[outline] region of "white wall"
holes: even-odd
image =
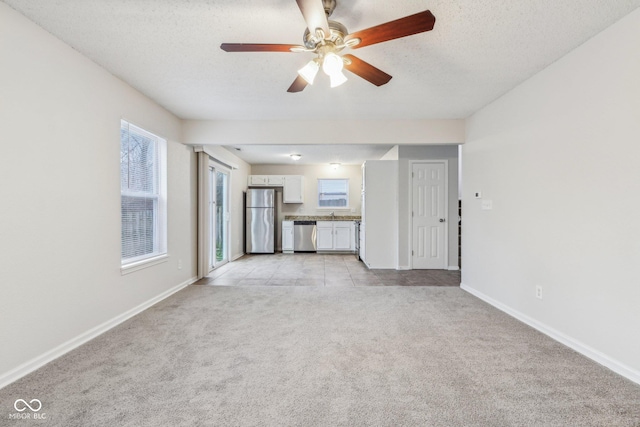
[[[399,146],[395,145],[386,153],[379,159],[381,160],[398,160],[399,158]]]
[[[463,283],[466,288],[626,376],[640,383],[640,289],[637,268],[640,263],[640,222],[636,220],[640,205],[640,10],[637,10],[468,119],[467,142],[463,147]],[[481,201],[472,198],[475,191],[482,191],[483,199],[493,201],[493,210],[481,210]],[[543,300],[535,299],[536,285],[543,286]]]
[[[400,145],[398,154],[399,158],[398,203],[398,217],[402,219],[399,223],[398,238],[398,268],[407,269],[410,265],[412,223],[410,206],[412,194],[411,179],[411,169],[410,160],[446,160],[448,165],[448,215],[447,219],[448,245],[447,269],[459,269],[458,226],[458,145],[424,146]]]
[[[0,149],[0,260],[0,300],[2,304],[0,327],[0,387],[73,346],[108,322],[159,296],[188,283],[196,274],[196,210],[196,157],[192,149],[180,144],[181,126],[180,120],[5,5],[0,2],[0,124],[2,143]],[[120,271],[120,244],[119,137],[121,117],[168,139],[168,262],[123,276]],[[178,260],[183,260],[183,268],[178,270]]]
[[[281,212],[285,215],[326,215],[333,210],[336,216],[343,215],[360,215],[361,205],[361,196],[362,174],[361,165],[343,165],[335,170],[328,165],[251,165],[251,174],[258,175],[300,175],[304,176],[304,204],[283,204]],[[349,179],[349,199],[350,209],[333,209],[329,210],[323,209],[317,209],[317,180],[321,178],[340,178]]]

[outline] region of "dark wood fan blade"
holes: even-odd
[[[422,12],[392,21],[376,26],[350,34],[345,37],[345,41],[356,38],[360,38],[361,42],[351,48],[355,49],[378,43],[424,32],[432,30],[435,23],[435,16],[428,10]]]
[[[288,92],[292,93],[299,92],[303,90],[304,90],[307,85],[308,84],[306,80],[299,75],[298,75],[287,91]]]
[[[308,28],[311,33],[314,34],[317,28],[321,28],[324,32],[326,39],[330,36],[329,27],[322,0],[296,0],[299,8],[304,18]]]
[[[220,46],[223,51],[229,52],[291,52],[291,48],[296,48],[300,47],[299,45],[281,44],[267,44],[235,43],[224,43]]]
[[[389,82],[392,76],[350,54],[346,54],[342,56],[350,61],[345,62],[344,68],[377,86],[381,86]]]

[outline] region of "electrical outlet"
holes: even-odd
[[[182,269],[182,261],[180,258],[177,263],[177,266],[179,270]]]
[[[535,289],[536,289],[536,298],[541,299],[543,298],[542,291],[543,291],[542,286],[538,285],[537,285]]]

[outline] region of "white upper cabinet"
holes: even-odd
[[[248,186],[283,187],[283,203],[304,203],[304,195],[303,176],[299,175],[250,175],[248,178]]]
[[[248,186],[265,186],[276,187],[283,186],[284,181],[284,177],[280,175],[250,175],[248,179]]]
[[[297,175],[284,175],[283,198],[283,203],[304,203],[304,185],[303,176]]]
[[[267,175],[267,184],[270,186],[283,186],[284,184],[284,176],[273,175],[269,175],[268,177]]]
[[[267,176],[263,175],[250,175],[248,185],[250,186],[263,185],[267,185]]]

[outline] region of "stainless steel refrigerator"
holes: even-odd
[[[275,253],[275,189],[248,189],[246,193],[246,253]]]

